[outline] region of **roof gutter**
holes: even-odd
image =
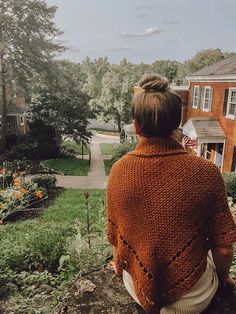
[[[236,82],[236,74],[231,74],[229,75],[190,75],[185,78],[190,82]]]

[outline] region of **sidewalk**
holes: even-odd
[[[57,181],[57,186],[66,188],[79,189],[105,189],[107,184],[108,177],[105,174],[105,169],[104,165],[103,158],[100,147],[100,143],[119,143],[119,137],[102,134],[95,132],[90,142],[91,156],[90,172],[89,172],[88,176],[66,176],[56,175]]]

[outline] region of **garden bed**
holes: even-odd
[[[17,211],[18,212],[13,212],[4,219],[4,223],[14,222],[15,221],[20,220],[33,219],[39,217],[47,207],[51,205],[56,199],[65,189],[61,187],[57,187],[52,190],[48,191],[47,192],[47,196],[46,200],[42,203],[38,203],[34,205],[36,207]]]

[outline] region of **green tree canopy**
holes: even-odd
[[[62,34],[52,20],[56,11],[56,7],[47,5],[46,1],[42,0],[0,0],[0,83],[2,91],[2,95],[0,111],[1,117],[1,128],[0,151],[3,151],[5,146],[6,124],[6,84],[12,84],[15,88],[18,86],[24,86],[26,81],[31,76],[32,72],[47,72],[49,63],[57,52],[61,51],[63,47],[55,43],[54,39]]]
[[[88,118],[94,117],[89,105],[89,96],[82,90],[84,82],[84,75],[79,64],[64,60],[55,62],[54,67],[53,77],[48,81],[37,76],[31,83],[28,89],[32,106],[33,119],[38,120],[42,119],[44,122],[54,126],[57,134],[58,144],[60,144],[62,138],[71,137],[77,142],[88,142],[91,133],[88,130]]]

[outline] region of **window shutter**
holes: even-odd
[[[194,85],[192,89],[191,102],[191,109],[193,107],[194,93]]]
[[[236,146],[234,146],[233,154],[232,163],[231,171],[234,172],[236,172]]]
[[[223,115],[226,116],[227,111],[227,107],[228,99],[229,89],[225,89],[224,97],[223,110]]]
[[[210,98],[211,96],[210,101],[210,106],[209,111],[212,111],[212,107],[213,97],[213,89],[211,86],[210,94]]]

